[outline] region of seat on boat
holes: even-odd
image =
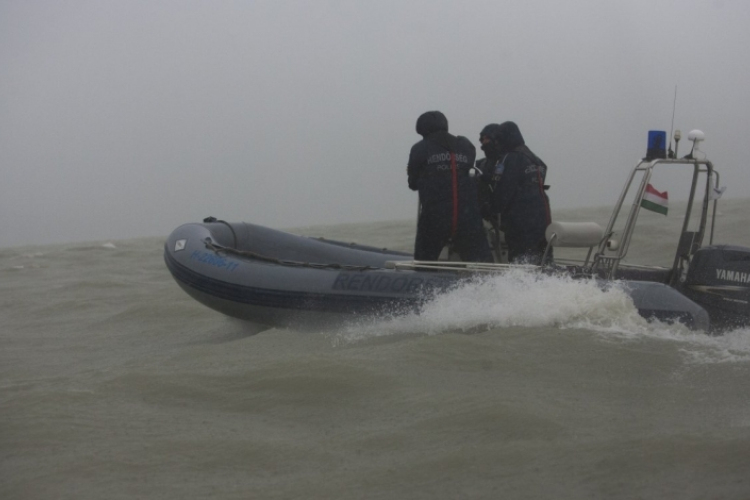
[[[542,262],[546,262],[552,247],[585,248],[589,249],[585,263],[587,263],[590,257],[594,247],[600,243],[603,237],[603,229],[596,222],[564,222],[554,221],[545,229],[545,237],[548,243],[543,256]]]

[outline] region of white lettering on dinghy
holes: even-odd
[[[742,283],[750,283],[750,273],[748,273],[717,268],[716,271],[717,275],[717,279]]]

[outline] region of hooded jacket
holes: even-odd
[[[491,261],[488,244],[483,232],[479,207],[476,182],[468,173],[475,161],[476,150],[467,138],[448,133],[448,122],[445,116],[437,110],[422,114],[417,121],[416,130],[424,138],[411,148],[407,169],[408,184],[411,189],[419,192],[420,207],[415,248],[415,258],[436,259],[444,245],[451,239],[464,260]]]
[[[407,168],[408,182],[410,189],[419,191],[422,210],[437,217],[448,217],[453,211],[453,194],[451,153],[455,154],[457,177],[457,190],[459,213],[467,211],[479,213],[475,181],[468,176],[469,169],[473,166],[476,154],[475,148],[467,138],[460,136],[454,136],[448,133],[448,123],[446,118],[440,111],[433,111],[422,114],[417,121],[416,131],[424,138],[412,147]]]
[[[492,211],[501,215],[501,225],[509,240],[515,239],[527,247],[533,243],[544,242],[544,231],[551,221],[551,217],[548,198],[545,192],[545,182],[547,170],[547,165],[527,147],[519,128],[514,122],[507,122],[489,125],[480,133],[492,139],[492,146],[488,150],[488,158],[497,158],[498,168],[488,170],[503,172],[500,177],[489,178],[486,171],[483,176],[483,181],[493,183]]]

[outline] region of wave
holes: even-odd
[[[693,331],[681,324],[648,320],[640,316],[630,297],[617,283],[604,289],[594,280],[573,279],[567,276],[545,276],[519,269],[514,269],[502,275],[482,277],[468,280],[450,292],[439,295],[426,303],[418,313],[401,316],[386,316],[349,325],[336,334],[337,341],[356,342],[377,337],[394,336],[437,335],[447,333],[475,333],[508,328],[555,328],[560,330],[596,332],[600,338],[611,340],[634,341],[644,340],[678,342],[679,347],[690,361],[701,363],[730,362],[750,362],[750,329],[737,329],[716,337]]]

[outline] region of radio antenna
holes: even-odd
[[[676,152],[672,152],[672,136],[674,128],[674,121],[676,106],[677,86],[675,86],[673,105],[673,111],[671,127],[670,132],[670,138],[669,157],[675,158],[674,157],[676,156]]]

